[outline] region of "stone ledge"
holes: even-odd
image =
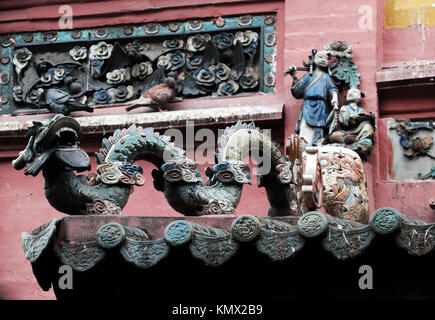
[[[401,66],[397,66],[389,68],[382,69],[376,73],[376,82],[379,89],[387,89],[402,86],[422,85],[435,84],[435,61],[418,61],[418,62]]]
[[[241,106],[223,107],[207,109],[180,110],[176,111],[140,113],[128,114],[116,114],[76,117],[75,118],[80,124],[84,134],[100,134],[109,131],[130,126],[133,123],[139,126],[146,127],[152,127],[156,129],[179,127],[184,127],[187,121],[193,121],[195,125],[201,125],[232,124],[240,120],[244,122],[272,120],[280,120],[283,116],[283,106],[280,102],[266,106]],[[24,137],[33,121],[43,121],[49,119],[45,114],[32,117],[26,117],[25,120],[15,120],[16,118],[9,117],[4,121],[0,121],[0,138],[19,137]]]

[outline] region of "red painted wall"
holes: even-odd
[[[282,76],[289,65],[301,65],[314,47],[320,49],[330,40],[343,40],[352,43],[354,51],[353,61],[358,64],[361,75],[361,90],[367,94],[362,106],[380,117],[376,83],[376,73],[383,65],[405,60],[424,59],[430,54],[428,50],[421,55],[418,49],[402,49],[405,33],[395,33],[398,37],[389,37],[395,31],[383,31],[383,1],[369,0],[337,1],[310,0],[262,1],[231,0],[153,1],[80,1],[72,5],[75,13],[74,28],[126,23],[133,23],[255,13],[277,12],[277,89],[273,99],[284,104],[284,127],[275,129],[284,138],[293,132],[302,102],[293,98],[290,93],[291,79]],[[22,146],[16,146],[0,152],[0,205],[2,209],[0,216],[0,297],[8,299],[54,299],[52,291],[44,294],[38,286],[21,248],[21,232],[30,231],[41,224],[63,215],[50,207],[43,194],[42,177],[25,177],[22,172],[14,171],[10,165],[10,157],[15,156]],[[385,121],[380,119],[377,130],[377,140],[374,151],[364,166],[367,177],[371,212],[380,207],[391,206],[408,215],[428,221],[435,221],[435,215],[427,209],[426,201],[435,197],[432,182],[414,184],[387,181],[388,155]],[[58,5],[65,2],[58,0],[45,0],[40,2],[41,6],[35,7],[29,0],[18,0],[14,2],[0,3],[0,32],[12,32],[57,29]],[[145,186],[136,189],[124,210],[125,215],[178,215],[166,202],[162,194],[152,189],[151,166],[142,162],[147,180]],[[264,190],[257,188],[255,180],[253,186],[246,186],[236,214],[249,214],[266,215],[268,205]],[[368,25],[364,15],[369,8],[372,12],[370,29],[360,27]],[[433,49],[435,40],[427,36],[425,46]],[[411,46],[415,39],[408,35],[407,43]],[[100,141],[95,141],[95,150]]]
[[[384,66],[394,66],[403,65],[404,63],[411,64],[421,60],[435,60],[435,27],[414,27],[395,29],[384,29]]]

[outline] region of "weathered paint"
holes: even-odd
[[[435,49],[435,33],[435,6],[433,0],[415,0],[411,1],[405,0],[384,0],[385,11],[384,18],[384,66],[398,66],[402,65],[404,61],[415,62],[421,60],[428,60],[433,59],[433,53]]]
[[[406,28],[412,26],[420,26],[424,27],[431,26],[435,26],[435,5],[433,0],[384,0],[385,13],[384,18],[384,28]]]

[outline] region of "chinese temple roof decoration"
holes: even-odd
[[[435,244],[433,240],[435,233],[434,223],[430,224],[412,219],[391,208],[380,208],[372,214],[369,226],[344,220],[315,211],[307,213],[300,217],[272,218],[246,215],[235,218],[226,217],[219,220],[219,227],[211,227],[201,223],[201,218],[190,218],[183,220],[160,218],[141,217],[135,220],[135,226],[128,224],[122,224],[122,220],[111,218],[112,222],[107,223],[107,218],[97,217],[90,226],[85,217],[67,217],[54,220],[39,227],[30,233],[23,233],[22,238],[23,249],[27,258],[37,267],[42,256],[52,251],[62,264],[70,265],[75,271],[83,272],[90,270],[103,261],[109,252],[118,251],[125,261],[143,269],[151,268],[167,257],[177,247],[186,247],[192,256],[202,261],[205,265],[217,267],[229,260],[249,243],[254,245],[258,253],[265,255],[274,261],[282,261],[290,258],[305,248],[306,241],[317,242],[337,259],[346,260],[361,255],[369,248],[373,240],[379,238],[382,242],[392,235],[396,245],[405,250],[411,255],[419,256],[432,254]],[[36,274],[40,283],[44,283],[44,276]],[[81,228],[86,225],[86,230],[76,232]],[[50,284],[46,284],[45,290],[50,289]],[[160,228],[155,227],[160,224]]]

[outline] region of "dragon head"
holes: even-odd
[[[29,130],[27,134],[29,138],[28,144],[24,150],[20,152],[18,158],[12,161],[13,167],[18,170],[25,168],[24,174],[36,176],[42,169],[49,167],[55,170],[61,168],[68,170],[74,170],[80,172],[90,169],[90,159],[86,152],[77,146],[81,133],[81,128],[79,123],[74,119],[70,117],[59,114],[46,123],[37,122],[33,122],[33,126]]]

